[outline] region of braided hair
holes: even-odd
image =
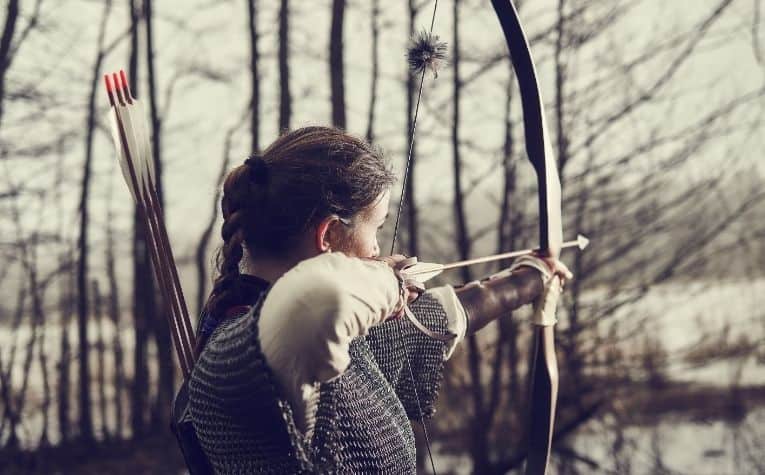
[[[226,310],[234,306],[253,304],[252,286],[240,274],[240,266],[245,250],[252,256],[286,257],[294,250],[306,231],[331,214],[348,220],[375,202],[396,180],[381,152],[368,143],[336,128],[313,126],[299,129],[282,135],[260,154],[253,155],[229,173],[224,182],[221,206],[224,221],[221,230],[223,242],[216,259],[218,274],[203,312],[216,319],[224,318]],[[200,338],[199,350],[204,344],[204,338]]]

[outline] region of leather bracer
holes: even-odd
[[[543,292],[543,277],[539,270],[528,267],[522,267],[510,272],[502,272],[480,281],[474,281],[459,287],[455,288],[455,292],[468,316],[468,330],[472,334],[492,321],[526,304],[531,303]]]

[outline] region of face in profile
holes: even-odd
[[[390,200],[390,191],[385,191],[374,203],[361,211],[346,224],[339,220],[334,221],[327,231],[327,240],[329,245],[323,250],[328,251],[342,252],[350,256],[364,258],[380,256],[380,249],[378,241],[378,232],[383,226],[387,218]]]

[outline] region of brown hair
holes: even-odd
[[[375,202],[377,198],[393,184],[395,177],[380,152],[368,143],[336,128],[313,126],[303,128],[284,134],[260,154],[248,158],[244,164],[232,170],[224,181],[221,205],[224,220],[221,230],[223,242],[216,259],[219,273],[205,307],[205,313],[215,318],[222,318],[227,308],[238,305],[251,304],[252,295],[248,295],[246,282],[240,278],[240,264],[245,246],[250,255],[286,256],[292,251],[307,229],[332,214],[349,219]]]

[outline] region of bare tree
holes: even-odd
[[[101,65],[108,51],[106,44],[106,26],[111,10],[112,4],[111,0],[107,0],[104,4],[104,8],[98,34],[98,49],[92,68],[86,119],[85,152],[79,206],[80,223],[79,227],[77,273],[76,271],[77,289],[78,351],[79,371],[79,384],[78,393],[79,423],[80,437],[86,440],[93,440],[93,427],[91,411],[89,360],[88,327],[88,241],[89,220],[88,211],[93,153],[93,140],[96,127],[96,96],[101,77]]]
[[[49,441],[48,435],[50,410],[50,387],[46,356],[40,356],[39,346],[44,337],[45,312],[43,304],[45,291],[58,272],[57,268],[46,276],[41,276],[39,258],[41,243],[47,237],[41,232],[42,210],[46,197],[44,193],[37,196],[35,202],[20,204],[21,194],[17,192],[10,203],[10,216],[16,236],[17,258],[25,281],[20,296],[13,330],[14,338],[7,370],[3,373],[0,381],[3,400],[7,405],[2,424],[0,424],[0,435],[7,415],[10,423],[10,437],[8,443],[9,447],[16,447],[19,442],[17,431],[29,399],[27,395],[32,377],[32,368],[36,353],[42,365],[43,403],[43,422],[40,443],[47,446]],[[30,300],[31,321],[30,326],[31,333],[24,349],[23,361],[21,365],[21,385],[14,399],[12,391],[14,363],[17,343],[17,335],[24,310],[24,298],[28,293]],[[38,217],[34,228],[26,234],[22,222],[24,211]],[[9,177],[9,186],[15,190],[21,185],[12,182]],[[37,209],[33,209],[32,203],[38,204]]]
[[[370,18],[372,40],[370,45],[372,62],[371,68],[370,97],[369,102],[366,135],[367,141],[371,143],[374,139],[374,127],[376,102],[378,93],[379,71],[379,40],[380,26],[379,24],[380,10],[379,0],[373,0]]]
[[[15,30],[19,14],[19,0],[9,0],[7,6],[6,18],[0,43],[0,124],[2,123],[4,98],[6,97],[5,91],[6,75],[10,66],[11,56],[11,48]]]
[[[36,291],[33,295],[33,307],[39,321],[40,329],[40,336],[37,345],[37,355],[41,371],[42,389],[42,413],[43,421],[40,438],[37,444],[41,447],[49,447],[51,438],[50,435],[50,424],[52,404],[52,394],[48,363],[48,349],[46,341],[47,314],[43,307],[43,297],[42,293],[47,286],[47,283],[37,282]]]
[[[566,0],[559,0],[557,6],[557,16],[554,52],[553,56],[555,76],[555,88],[554,92],[555,104],[554,124],[556,132],[556,155],[560,172],[570,161],[568,112],[566,108],[567,85],[567,61],[565,53],[573,40],[573,35],[568,32],[567,4]],[[568,314],[569,320],[565,335],[558,335],[559,344],[564,354],[563,360],[566,365],[565,377],[570,379],[573,384],[577,384],[582,368],[582,363],[577,352],[576,335],[579,331],[578,307],[574,306]],[[579,260],[582,255],[577,255],[573,258]],[[573,285],[579,285],[578,281]]]
[[[290,90],[289,57],[289,0],[281,0],[279,12],[278,55],[280,94],[279,125],[279,131],[289,130],[290,126],[292,110],[292,102]]]
[[[73,247],[70,242],[65,236],[65,222],[63,213],[59,213],[58,221],[56,226],[62,248],[57,253],[58,264],[61,274],[58,280],[58,302],[60,335],[59,344],[59,359],[56,366],[57,372],[57,385],[55,399],[57,406],[57,419],[60,438],[63,443],[67,442],[71,435],[70,423],[71,357],[70,334],[70,326],[73,314],[74,289],[73,260]],[[61,139],[58,144],[57,151],[57,159],[53,189],[54,193],[54,198],[57,203],[62,203],[65,171],[65,140]]]
[[[405,199],[406,226],[407,232],[407,251],[409,255],[415,256],[419,255],[418,210],[415,191],[417,155],[416,143],[411,142],[415,139],[412,134],[414,125],[414,120],[416,92],[416,78],[407,71],[406,80],[406,126],[405,135],[407,148],[410,154],[409,159],[410,160],[407,180],[404,193]],[[413,38],[415,34],[415,24],[416,18],[423,3],[418,4],[417,0],[408,0],[408,32],[409,38]]]
[[[15,363],[18,345],[18,330],[22,320],[26,307],[26,302],[28,291],[26,285],[21,285],[19,289],[13,321],[12,328],[13,339],[7,362],[0,366],[0,395],[3,401],[3,407],[2,421],[0,421],[0,436],[4,435],[6,424],[9,424],[9,435],[5,445],[11,448],[17,448],[19,443],[17,428],[21,418],[21,410],[17,407],[17,403],[13,398],[12,376]]]
[[[97,280],[93,279],[91,283],[92,291],[92,314],[94,318],[96,326],[96,351],[97,355],[96,372],[98,395],[98,404],[100,423],[100,434],[102,440],[108,440],[110,436],[108,425],[106,389],[105,365],[106,349],[103,331],[104,318],[103,313],[103,301]]]
[[[65,442],[71,437],[70,420],[71,405],[70,401],[71,381],[71,347],[69,329],[73,314],[73,304],[75,292],[74,277],[71,272],[73,258],[71,248],[68,252],[62,251],[59,257],[59,266],[63,269],[67,269],[60,279],[59,296],[60,325],[61,329],[59,346],[60,352],[58,367],[57,406],[58,424],[61,440]]]
[[[6,16],[2,34],[0,37],[0,126],[4,115],[4,110],[5,101],[8,96],[6,85],[7,76],[14,58],[15,58],[25,40],[31,32],[38,24],[42,2],[42,0],[36,0],[34,7],[25,27],[16,35],[17,26],[20,15],[20,4],[19,0],[9,0],[7,4]]]
[[[257,4],[256,0],[246,0],[248,12],[248,35],[250,47],[250,52],[251,98],[250,103],[252,111],[250,129],[252,141],[251,152],[256,154],[260,149],[259,135],[260,123],[260,96],[259,57],[258,42],[259,36],[257,24]]]
[[[125,384],[124,353],[121,340],[120,317],[119,290],[115,258],[115,245],[113,223],[114,219],[112,208],[112,188],[109,188],[109,194],[106,217],[106,236],[105,255],[106,275],[108,283],[108,313],[114,332],[112,340],[112,346],[114,362],[114,398],[113,403],[115,410],[115,418],[114,433],[117,439],[121,439],[124,433],[123,424],[123,395]]]
[[[156,301],[154,279],[150,264],[149,244],[146,238],[146,231],[137,205],[133,215],[133,327],[135,340],[133,354],[133,375],[130,400],[131,428],[133,437],[138,437],[145,433],[145,416],[147,408],[149,382],[147,349],[149,332],[149,322],[156,320]],[[130,43],[128,63],[131,89],[135,95],[139,95],[139,29],[143,16],[143,11],[136,0],[129,0],[130,30]]]
[[[344,77],[343,28],[346,4],[345,0],[333,0],[332,5],[332,16],[330,34],[330,58],[329,62],[330,72],[331,97],[332,111],[332,123],[337,127],[344,129],[346,128],[346,111]]]
[[[761,65],[765,60],[763,54],[763,49],[760,36],[760,31],[761,13],[762,7],[760,2],[755,0],[753,3],[754,5],[754,9],[752,21],[752,30],[751,34],[752,38],[752,48],[756,59]]]
[[[146,57],[151,138],[152,153],[154,160],[156,183],[159,209],[164,208],[162,148],[161,142],[162,136],[162,119],[159,114],[159,106],[157,98],[157,80],[153,25],[154,19],[153,0],[144,0],[144,21],[146,32]],[[170,406],[174,395],[174,375],[175,364],[172,353],[170,331],[167,319],[153,318],[150,323],[154,333],[157,349],[157,366],[159,371],[157,395],[152,416],[152,421],[155,428],[167,427],[169,423]],[[171,303],[165,301],[163,308],[165,312]]]
[[[513,114],[514,78],[515,73],[512,64],[508,61],[509,78],[506,93],[503,147],[503,179],[500,210],[497,233],[497,253],[519,248],[518,238],[522,232],[523,226],[522,211],[510,206],[521,199],[517,189],[517,176],[516,163],[518,159],[516,152],[515,134],[516,124]],[[520,321],[512,315],[508,315],[499,321],[499,335],[492,373],[492,401],[491,408],[495,408],[498,404],[501,385],[501,374],[500,361],[506,361],[509,368],[508,400],[513,401],[517,409],[513,414],[520,417],[523,398],[520,373],[519,329]],[[498,269],[507,268],[507,262],[498,262]],[[507,357],[503,356],[503,346],[507,346]]]
[[[453,71],[452,90],[453,94],[451,140],[453,160],[454,196],[453,201],[458,254],[461,261],[470,257],[471,243],[464,202],[465,196],[462,183],[463,175],[463,166],[461,157],[459,133],[462,118],[460,104],[462,89],[460,74],[461,57],[460,44],[460,0],[454,0],[452,12],[452,63]],[[475,471],[479,473],[485,473],[488,467],[489,457],[488,432],[486,426],[486,420],[490,413],[487,411],[482,376],[482,354],[475,333],[467,336],[468,344],[468,362],[470,374],[473,410],[470,427],[471,437],[471,445],[470,449]],[[462,267],[460,276],[464,282],[472,281],[472,273],[469,267]]]

